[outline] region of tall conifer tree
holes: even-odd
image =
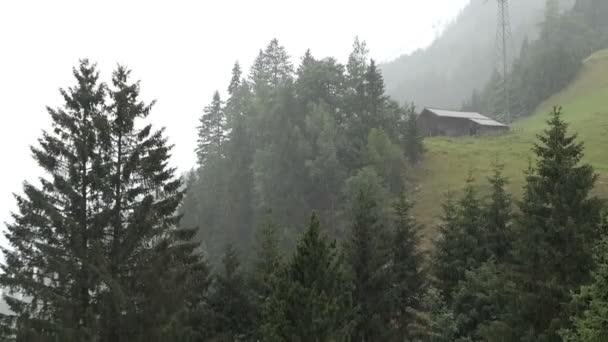
[[[536,165],[528,171],[523,198],[519,205],[521,213],[516,220],[516,239],[514,247],[514,278],[519,292],[512,304],[510,312],[510,323],[524,341],[552,341],[558,338],[558,330],[568,326],[566,304],[570,302],[571,293],[588,281],[594,265],[592,254],[599,237],[600,210],[601,202],[591,195],[597,177],[590,165],[582,164],[583,144],[577,141],[577,136],[568,133],[568,124],[563,120],[560,108],[554,108],[548,121],[548,127],[538,138],[533,150],[537,157]]]
[[[198,128],[198,145],[196,150],[198,158],[199,165],[206,165],[210,159],[216,160],[222,156],[222,148],[226,138],[226,119],[224,109],[224,104],[218,91],[215,91],[211,104],[205,107],[203,115],[200,119],[200,125]]]
[[[294,255],[273,284],[273,293],[266,306],[263,327],[264,340],[273,341],[344,341],[348,338],[351,319],[348,282],[343,270],[342,262],[334,242],[329,242],[322,232],[318,218],[313,214],[309,226],[299,241]]]
[[[104,120],[104,109],[105,87],[100,81],[96,66],[83,59],[73,73],[76,80],[76,86],[60,90],[65,105],[57,109],[47,108],[52,120],[52,131],[44,131],[38,147],[32,147],[33,157],[46,174],[40,181],[40,186],[24,183],[24,194],[16,196],[18,212],[12,215],[14,222],[8,225],[6,236],[10,244],[10,248],[4,248],[5,260],[0,282],[8,294],[5,298],[15,315],[13,324],[17,340],[69,340],[92,341],[98,326],[94,306],[96,289],[101,277],[99,256],[104,250],[103,240],[105,225],[103,212],[97,203],[102,196],[103,181],[99,178],[106,173],[102,153],[98,147],[98,124]]]
[[[353,337],[355,341],[369,341],[387,338],[389,333],[390,307],[389,303],[390,275],[390,269],[391,255],[388,243],[387,229],[379,216],[380,210],[377,203],[372,194],[367,191],[361,190],[354,201],[351,211],[351,225],[345,243],[345,252],[348,265],[351,271],[353,284],[353,300],[356,316]]]
[[[53,133],[44,133],[40,148],[33,148],[34,156],[50,177],[42,180],[42,189],[26,184],[24,197],[17,197],[20,210],[7,235],[13,246],[11,250],[4,250],[7,260],[0,280],[11,293],[26,296],[26,301],[9,299],[16,316],[15,328],[18,340],[117,341],[160,341],[177,336],[173,319],[186,310],[193,283],[190,277],[204,271],[204,265],[197,254],[193,253],[196,244],[188,242],[195,231],[175,229],[178,219],[176,211],[182,197],[181,180],[174,178],[174,169],[167,167],[170,149],[162,130],[154,132],[149,124],[138,129],[135,121],[147,117],[150,107],[139,100],[139,83],[128,83],[129,70],[119,66],[113,74],[109,105],[105,105],[104,87],[99,84],[95,67],[83,60],[75,73],[79,85],[62,92],[66,101],[65,108],[50,111],[53,121]]]
[[[419,248],[419,232],[421,227],[411,215],[412,204],[407,198],[404,190],[395,205],[396,218],[393,229],[391,253],[392,259],[390,265],[392,288],[390,289],[391,297],[394,306],[392,314],[396,327],[398,341],[406,341],[414,339],[415,326],[419,324],[422,307],[422,301],[425,291],[425,276],[422,269],[423,256]]]

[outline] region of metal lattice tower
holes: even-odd
[[[512,33],[510,19],[509,0],[496,0],[498,7],[498,22],[496,34],[496,51],[497,69],[502,78],[502,87],[501,91],[503,98],[504,96],[505,114],[507,124],[511,124],[511,106],[509,78],[510,64],[511,63],[513,50],[512,45]]]

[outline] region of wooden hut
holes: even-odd
[[[509,130],[509,126],[487,117],[478,113],[470,112],[463,112],[429,108],[425,108],[419,115],[417,119],[417,125],[424,136],[448,136],[485,135],[494,135],[503,133]]]

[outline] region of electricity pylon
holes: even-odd
[[[509,0],[496,0],[498,7],[498,22],[496,34],[496,52],[497,68],[502,77],[502,92],[504,97],[505,113],[507,124],[511,124],[511,101],[510,96],[509,71],[512,55],[512,35],[510,19]]]

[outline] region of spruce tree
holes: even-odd
[[[581,288],[574,297],[572,305],[574,312],[571,318],[572,326],[570,329],[562,331],[562,336],[564,341],[571,342],[596,342],[605,341],[608,337],[608,326],[605,324],[608,319],[608,240],[604,237],[596,250],[596,261],[597,267],[593,273],[591,283],[583,286]],[[604,220],[604,229],[608,228],[608,221]]]
[[[176,229],[180,217],[176,213],[183,197],[182,181],[174,176],[176,170],[167,166],[171,149],[162,129],[154,131],[149,124],[139,128],[137,123],[147,117],[153,104],[146,104],[139,99],[140,84],[129,80],[130,71],[121,65],[113,72],[112,85],[109,94],[110,102],[107,108],[107,126],[100,130],[101,144],[104,148],[107,176],[101,179],[104,189],[105,212],[108,225],[101,240],[107,242],[104,262],[100,267],[104,272],[104,277],[97,290],[101,324],[100,341],[157,341],[176,336],[174,332],[170,332],[173,322],[187,308],[196,278],[206,275],[206,267],[199,254],[195,253],[196,243],[190,242],[195,232],[194,227],[187,229]]]
[[[282,86],[284,86],[292,81],[294,72],[293,67],[285,48],[281,45],[277,39],[272,39],[264,51],[260,51],[252,67],[250,78],[255,88],[256,92],[268,87],[275,90]]]
[[[229,142],[227,138],[227,126],[225,107],[218,92],[216,91],[210,104],[204,108],[198,128],[198,139],[196,151],[198,160],[198,170],[197,181],[194,185],[197,195],[186,198],[189,207],[190,199],[196,199],[198,208],[195,212],[186,213],[188,219],[195,215],[199,221],[199,232],[198,237],[206,246],[210,262],[215,265],[219,265],[223,252],[223,247],[230,241],[234,241],[234,227],[228,227],[228,200],[227,195],[228,177],[226,151]]]
[[[383,113],[384,106],[387,100],[387,96],[385,94],[384,83],[382,75],[374,60],[372,58],[366,72],[364,78],[365,82],[366,112],[368,122],[364,123],[368,128],[387,128],[382,120],[385,113]]]
[[[252,295],[252,303],[254,307],[256,334],[256,338],[261,339],[263,335],[261,329],[263,322],[263,311],[266,304],[272,294],[272,286],[276,279],[283,264],[282,256],[280,246],[280,234],[279,229],[272,217],[270,210],[266,215],[256,231],[255,240],[253,248],[255,253],[251,269],[249,278]]]
[[[214,286],[214,290],[210,298],[210,304],[214,314],[214,333],[215,339],[229,341],[241,340],[250,338],[253,333],[253,308],[250,298],[249,290],[246,284],[239,257],[238,252],[232,244],[228,244],[225,248],[222,260],[222,270],[216,277]]]
[[[129,70],[119,66],[113,75],[108,105],[105,101],[105,86],[99,85],[96,69],[85,60],[74,73],[79,85],[62,92],[66,102],[64,108],[49,111],[53,120],[53,132],[44,134],[39,148],[33,148],[34,156],[49,176],[42,179],[41,189],[26,183],[24,196],[18,198],[20,213],[14,215],[15,223],[9,226],[8,237],[13,249],[5,249],[6,260],[0,280],[12,295],[24,296],[25,301],[12,296],[8,299],[15,314],[15,333],[18,340],[116,341],[162,341],[176,336],[174,320],[187,309],[195,276],[204,271],[205,265],[194,251],[196,244],[189,242],[195,230],[178,230],[176,211],[183,196],[180,179],[174,178],[174,169],[167,167],[170,149],[162,130],[154,132],[149,124],[139,128],[135,121],[146,118],[151,107],[139,101],[139,83],[128,83]]]
[[[215,91],[212,101],[204,110],[203,115],[200,119],[200,125],[198,128],[198,145],[196,150],[198,158],[199,165],[203,166],[208,164],[210,160],[216,160],[221,157],[223,152],[222,148],[226,138],[226,120],[223,101],[221,99],[219,92]]]
[[[345,171],[343,166],[338,159],[338,149],[339,137],[334,117],[329,111],[327,106],[323,105],[313,105],[306,118],[306,126],[308,141],[310,141],[310,153],[305,162],[310,180],[309,193],[307,197],[310,202],[314,203],[320,217],[324,219],[332,228],[337,228],[337,219],[340,202],[339,200],[341,188],[345,177]]]
[[[511,253],[513,235],[511,234],[512,224],[512,200],[510,194],[507,193],[506,188],[509,180],[502,174],[504,165],[496,163],[494,167],[494,175],[488,179],[491,187],[491,192],[489,202],[485,204],[483,210],[484,234],[484,245],[487,249],[486,256],[499,263],[505,262]]]
[[[368,65],[368,58],[369,50],[367,49],[367,45],[365,41],[361,41],[356,36],[353,45],[353,49],[348,59],[347,68],[349,79],[351,89],[361,96],[364,94],[364,78]]]
[[[224,111],[226,119],[227,137],[230,136],[229,130],[236,125],[236,121],[240,119],[244,111],[244,106],[243,104],[244,100],[243,91],[247,85],[244,79],[242,79],[242,71],[238,61],[233,64],[231,78],[227,89],[228,93],[228,99],[227,99]]]
[[[250,110],[252,94],[249,83],[241,77],[241,68],[236,62],[228,90],[229,96],[227,100],[225,110],[228,120],[227,124],[228,130],[227,141],[224,148],[226,159],[223,165],[222,171],[226,180],[223,207],[225,229],[230,231],[228,235],[229,241],[232,241],[237,249],[244,257],[248,257],[254,231],[254,214],[253,210],[254,202],[254,190],[252,165],[255,148],[251,124]]]
[[[569,325],[565,305],[570,302],[572,292],[588,281],[594,265],[592,253],[599,236],[600,201],[591,195],[597,177],[590,165],[582,164],[583,144],[578,142],[576,135],[568,134],[568,125],[562,118],[561,108],[554,108],[548,123],[548,128],[538,138],[533,150],[537,157],[536,165],[528,171],[523,198],[519,205],[521,214],[516,218],[516,239],[514,247],[514,277],[519,292],[513,303],[510,311],[509,322],[525,341],[551,341],[558,338],[557,331]]]
[[[346,259],[351,272],[353,287],[353,302],[356,316],[354,324],[353,339],[357,341],[369,341],[387,338],[390,316],[390,299],[389,295],[390,283],[390,269],[391,255],[388,241],[387,230],[378,216],[380,212],[374,196],[368,191],[361,190],[354,201],[351,211],[351,223],[345,244]]]
[[[338,63],[336,59],[332,58],[325,58],[321,60],[317,60],[311,54],[306,54],[302,59],[301,63],[298,69],[296,83],[298,98],[300,105],[304,110],[308,109],[311,105],[327,106],[331,114],[335,117],[336,121],[341,118],[345,88],[345,83],[344,66]]]
[[[392,320],[396,326],[398,341],[406,341],[415,339],[413,332],[415,326],[419,324],[422,307],[422,301],[425,291],[425,276],[422,269],[423,261],[423,256],[419,248],[419,234],[421,227],[411,215],[412,203],[408,200],[404,190],[395,205],[396,219],[393,226],[390,270],[392,287],[390,291],[393,305]]]
[[[261,67],[268,72],[265,89],[260,94],[256,89],[256,97],[264,100],[255,102],[255,116],[252,120],[254,124],[251,130],[256,146],[253,163],[253,169],[256,194],[258,198],[258,214],[267,208],[273,208],[278,224],[296,230],[300,223],[305,220],[310,210],[311,204],[306,199],[309,187],[309,181],[305,164],[307,149],[304,132],[305,118],[298,109],[295,90],[293,82],[293,68],[284,48],[274,39],[263,53]],[[294,240],[297,235],[293,234]]]
[[[238,61],[236,63],[235,61],[232,71],[232,76],[229,84],[228,91],[229,96],[232,97],[236,95],[241,85],[241,79],[242,73],[240,65]]]
[[[471,262],[465,271],[463,279],[459,281],[453,291],[451,306],[458,329],[458,340],[467,341],[471,340],[478,341],[494,340],[495,335],[487,332],[494,329],[493,322],[505,311],[507,300],[514,293],[508,275],[508,268],[504,263],[509,261],[512,235],[509,230],[511,218],[510,205],[510,196],[505,192],[506,179],[502,174],[502,166],[497,164],[494,171],[494,175],[488,179],[492,189],[489,201],[481,206],[481,212],[477,211],[478,205],[472,206],[479,216],[479,228],[468,232],[473,238],[477,233],[477,253],[470,253]]]
[[[450,309],[442,296],[440,291],[432,287],[426,291],[426,292],[423,298],[423,306],[428,315],[427,320],[421,331],[418,328],[418,340],[437,342],[451,342],[455,341],[457,334],[457,326],[454,314]]]
[[[367,136],[371,128],[379,128],[364,125],[367,109],[367,99],[365,95],[365,77],[368,66],[368,50],[364,41],[360,42],[357,36],[353,45],[353,49],[350,55],[346,66],[347,72],[346,78],[345,103],[344,111],[340,113],[339,122],[348,143],[344,145],[341,152],[344,163],[349,169],[356,169],[361,167],[361,153],[365,145]]]
[[[435,255],[433,261],[434,274],[438,282],[438,287],[449,306],[452,302],[452,296],[457,287],[459,282],[465,279],[466,272],[478,267],[488,259],[485,249],[484,235],[482,219],[482,208],[472,176],[470,174],[465,187],[463,197],[455,204],[450,196],[444,205],[443,224],[439,227],[440,235],[436,242]]]
[[[272,213],[268,212],[256,232],[254,249],[255,251],[255,258],[253,262],[252,276],[254,290],[260,301],[264,301],[271,294],[271,290],[270,286],[282,263],[282,258],[280,246],[280,234],[278,226],[272,217]]]
[[[105,87],[99,80],[99,75],[95,65],[83,59],[73,73],[76,80],[76,86],[60,90],[64,103],[60,109],[47,108],[52,120],[52,131],[44,131],[38,147],[31,147],[34,159],[47,175],[40,178],[40,186],[24,182],[23,195],[15,195],[19,212],[13,214],[13,223],[8,224],[6,237],[11,247],[3,248],[5,257],[0,282],[5,291],[5,299],[14,313],[11,332],[18,341],[93,341],[98,325],[95,304],[98,284],[103,276],[99,256],[104,250],[103,239],[106,227],[104,213],[95,200],[102,197],[104,181],[100,179],[106,173],[102,154],[98,146],[98,123],[104,120],[104,109]]]
[[[477,268],[465,272],[465,279],[458,284],[452,296],[452,310],[457,329],[455,341],[514,341],[509,329],[505,329],[496,322],[507,309],[509,301],[514,294],[514,285],[508,275],[509,269],[503,264],[498,264],[492,259]]]
[[[461,270],[463,267],[463,262],[460,256],[461,234],[458,222],[458,217],[457,206],[452,192],[448,192],[442,206],[442,211],[441,222],[438,227],[438,232],[432,260],[432,269],[434,278],[440,297],[444,299],[450,295],[462,277]]]
[[[390,192],[397,195],[404,185],[404,170],[406,167],[406,160],[400,147],[391,140],[384,130],[373,128],[369,132],[366,147],[363,154],[364,160],[366,164],[372,166],[383,179],[383,183]]]
[[[292,258],[273,283],[273,291],[264,311],[263,340],[270,341],[344,341],[348,338],[351,318],[348,281],[343,271],[342,260],[338,253],[335,242],[329,242],[321,231],[319,220],[313,213],[308,227],[299,242]]]
[[[412,106],[407,110],[406,119],[404,124],[402,136],[403,148],[405,152],[405,155],[411,165],[415,165],[421,161],[424,151],[423,138],[417,124],[417,117]]]

